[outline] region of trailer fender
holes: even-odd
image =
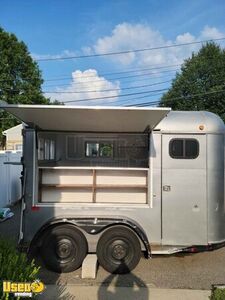
[[[76,218],[69,217],[67,218],[62,218],[52,219],[43,225],[40,229],[36,234],[33,239],[30,246],[30,251],[33,251],[33,248],[40,247],[42,240],[47,229],[53,226],[57,226],[61,224],[71,224],[79,228],[87,233],[92,235],[96,235],[102,232],[107,228],[111,227],[115,225],[122,225],[128,227],[134,231],[144,245],[146,252],[146,257],[151,259],[151,248],[146,234],[143,228],[135,221],[131,219],[127,218],[119,217],[115,218],[109,217],[98,217]]]

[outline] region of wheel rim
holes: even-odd
[[[58,258],[62,263],[65,263],[71,260],[72,257],[74,257],[74,249],[75,249],[73,244],[71,240],[67,238],[65,238],[58,241],[57,242],[55,246],[55,251]]]
[[[121,262],[125,263],[130,261],[131,257],[131,253],[130,249],[131,245],[130,246],[129,242],[124,239],[115,239],[117,240],[110,241],[106,247],[106,257],[113,263],[120,266]]]
[[[127,244],[123,241],[122,240],[119,240],[115,241],[111,244],[109,248],[110,248],[110,251],[113,258],[117,260],[121,260],[125,258],[127,254],[128,250],[127,248]]]

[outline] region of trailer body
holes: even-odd
[[[79,229],[86,238],[88,252],[96,252],[99,240],[109,228],[121,226],[133,231],[140,242],[141,248],[149,257],[153,254],[166,254],[221,245],[225,242],[224,173],[224,124],[218,116],[208,112],[174,112],[169,109],[157,108],[75,107],[8,105],[3,103],[2,108],[16,116],[26,124],[23,131],[23,200],[21,216],[20,241],[25,245],[41,245],[41,240],[48,228],[68,224]]]

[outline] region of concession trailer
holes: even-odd
[[[1,101],[0,108],[10,113],[24,123],[23,135],[22,180],[22,191],[21,218],[19,242],[32,252],[37,250],[47,267],[56,272],[70,272],[80,267],[87,253],[97,253],[99,263],[108,271],[114,273],[127,273],[138,264],[142,251],[148,259],[153,254],[170,254],[180,252],[196,252],[202,250],[209,250],[224,246],[225,238],[224,179],[224,139],[225,129],[223,121],[213,113],[201,111],[178,112],[172,111],[168,108],[106,107],[47,106],[37,105],[10,105]]]

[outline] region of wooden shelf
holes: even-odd
[[[145,185],[118,185],[104,184],[94,185],[96,186],[89,184],[42,184],[41,186],[44,188],[84,188],[105,189],[147,189],[147,186]]]
[[[67,174],[66,170],[60,170],[52,173],[42,168],[41,167],[39,175],[39,186],[40,202],[44,196],[44,199],[49,199],[49,196],[54,202],[54,198],[68,198],[72,203],[73,196],[75,200],[80,198],[90,201],[90,203],[106,203],[112,201],[112,203],[118,203],[118,201],[123,201],[129,203],[129,198],[133,195],[137,198],[137,202],[146,203],[148,195],[148,170],[132,169],[91,168],[73,168],[75,172],[69,171]],[[79,170],[82,170],[81,175],[83,176],[79,176]]]
[[[147,189],[147,186],[145,185],[119,185],[103,184],[98,184],[100,185],[96,185],[96,189],[100,188],[105,189],[109,189],[113,188],[112,189],[116,188],[121,189],[119,188],[130,189],[128,188],[133,189]]]
[[[72,166],[39,166],[37,167],[41,170],[46,169],[59,170],[63,169],[61,170],[109,170],[116,171],[120,170],[125,171],[147,171],[145,172],[149,171],[149,168],[137,167],[110,167],[92,166],[78,166],[80,167]]]
[[[41,187],[46,188],[91,188],[94,187],[90,184],[41,184]]]

